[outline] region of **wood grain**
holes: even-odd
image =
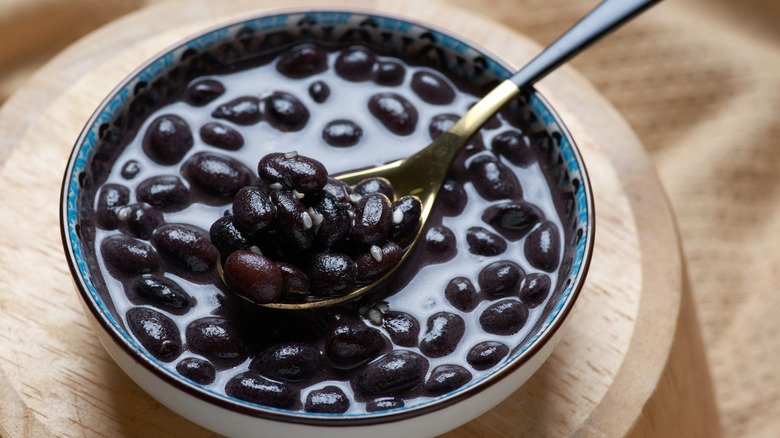
[[[311,0],[269,1],[260,6],[250,1],[197,0],[154,4],[99,29],[52,60],[6,103],[0,114],[0,289],[0,435],[9,437],[38,436],[212,436],[207,431],[170,412],[138,388],[107,356],[85,319],[70,279],[59,238],[57,210],[61,178],[72,144],[89,115],[111,88],[141,62],[174,42],[206,26],[257,11],[328,4],[394,12],[439,25],[467,37],[516,66],[529,59],[539,49],[533,42],[495,23],[437,2],[389,1],[324,2]],[[673,218],[654,171],[639,142],[619,114],[573,71],[565,67],[548,78],[537,87],[555,105],[583,152],[595,193],[598,227],[594,257],[586,287],[568,325],[563,340],[545,365],[526,385],[493,410],[445,436],[718,436],[717,420],[693,307],[685,285],[685,273]]]

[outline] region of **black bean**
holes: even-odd
[[[417,346],[420,329],[419,321],[411,315],[407,313],[398,311],[389,311],[383,314],[382,321],[382,326],[394,344],[405,347],[412,347]]]
[[[353,187],[353,192],[362,196],[366,196],[375,193],[383,193],[389,200],[393,201],[395,198],[395,192],[389,180],[379,177],[371,177],[363,180]]]
[[[287,188],[292,189],[304,194],[313,194],[322,190],[328,181],[328,173],[323,164],[317,160],[293,152],[289,153],[272,153],[264,156],[258,163],[258,174],[267,184],[280,183]]]
[[[380,193],[373,193],[361,198],[356,207],[353,227],[350,235],[358,242],[365,245],[372,245],[381,243],[386,239],[392,228],[392,213],[390,200],[384,195]]]
[[[130,285],[128,296],[133,303],[138,304],[148,304],[176,315],[181,315],[186,313],[195,303],[195,299],[189,294],[178,284],[172,279],[159,275],[151,274],[134,278]]]
[[[162,175],[148,178],[140,183],[136,189],[136,197],[139,202],[144,202],[156,208],[167,212],[178,211],[187,207],[190,203],[190,195],[189,190],[177,175]]]
[[[528,317],[528,308],[519,301],[511,299],[504,299],[493,304],[483,311],[479,319],[481,327],[488,333],[498,335],[511,335],[516,333],[522,329],[526,322]]]
[[[241,134],[236,130],[224,124],[217,122],[210,122],[203,125],[200,129],[199,134],[204,143],[221,149],[234,151],[240,149],[244,144],[244,140]]]
[[[376,412],[395,409],[402,408],[406,405],[402,399],[394,397],[382,397],[370,401],[366,403],[365,408],[367,412]]]
[[[530,139],[517,130],[508,130],[499,134],[492,140],[491,145],[493,152],[504,157],[511,163],[517,166],[526,167],[533,162],[533,156],[530,147]]]
[[[457,347],[465,332],[466,327],[464,319],[459,315],[447,312],[437,312],[429,317],[427,324],[427,329],[420,342],[419,348],[422,353],[429,357],[433,358],[442,357],[451,354]]]
[[[265,119],[276,129],[283,132],[300,131],[305,126],[309,119],[310,113],[304,104],[296,97],[290,93],[282,92],[275,92],[265,99]]]
[[[267,348],[250,363],[250,369],[255,370],[270,378],[288,381],[300,381],[309,378],[318,372],[322,365],[322,352],[311,344],[299,342],[283,342]]]
[[[351,209],[352,205],[350,199],[352,192],[351,188],[345,183],[332,177],[328,177],[327,181],[322,190],[333,196],[342,207]]]
[[[445,288],[445,297],[453,307],[463,312],[470,312],[475,309],[479,302],[479,298],[476,289],[471,281],[465,277],[456,277],[449,281],[449,282]]]
[[[551,281],[550,277],[542,273],[532,273],[527,276],[519,295],[520,298],[523,303],[530,308],[534,308],[542,304],[549,294],[551,287]]]
[[[516,262],[505,260],[491,263],[485,267],[479,272],[478,281],[481,291],[494,297],[510,294],[515,295],[519,292],[525,272]]]
[[[212,113],[212,117],[227,120],[238,125],[246,126],[253,125],[259,122],[264,118],[260,108],[260,99],[253,96],[244,96],[235,99],[216,108]]]
[[[405,67],[400,63],[392,61],[380,61],[375,64],[373,71],[373,79],[376,84],[387,86],[395,86],[399,85],[403,82],[405,74]]]
[[[486,200],[491,201],[506,199],[517,199],[522,197],[522,188],[514,173],[504,165],[496,158],[490,155],[485,154],[475,157],[468,166],[468,175],[474,185],[477,192]]]
[[[283,53],[280,57],[276,65],[276,69],[282,74],[288,77],[296,79],[304,78],[321,72],[327,69],[327,52],[322,48],[312,44],[300,44]]]
[[[440,207],[443,215],[452,217],[460,215],[463,211],[468,202],[468,196],[461,183],[458,182],[450,178],[444,179],[444,181],[437,197],[437,203]]]
[[[414,236],[421,224],[420,221],[422,211],[422,205],[418,197],[407,195],[392,203],[391,207],[393,223],[390,235],[390,239],[402,243],[406,242]]]
[[[236,226],[250,233],[256,233],[265,229],[271,225],[276,218],[277,212],[276,207],[264,190],[254,186],[245,186],[238,191],[235,196],[233,202],[233,215]]]
[[[129,310],[126,315],[127,322],[130,330],[147,351],[157,359],[164,362],[169,362],[177,358],[182,353],[182,346],[181,335],[174,321],[160,312],[144,307],[134,307]]]
[[[314,81],[310,86],[308,90],[309,94],[315,102],[319,103],[323,103],[329,97],[330,93],[330,89],[326,83],[322,81]]]
[[[216,369],[212,363],[203,359],[195,357],[190,357],[183,359],[177,364],[176,369],[182,376],[192,381],[201,385],[208,385],[214,382],[216,375]]]
[[[353,146],[359,142],[363,134],[363,130],[358,124],[353,121],[344,119],[338,119],[328,123],[323,130],[322,137],[329,145],[336,147],[348,147]]]
[[[452,364],[444,364],[436,367],[432,370],[430,376],[424,385],[424,389],[427,394],[434,396],[440,396],[451,392],[461,387],[472,380],[472,375],[468,370],[461,366]]]
[[[232,291],[253,301],[260,304],[276,302],[281,296],[283,285],[283,278],[281,272],[275,263],[262,255],[250,251],[238,250],[229,255],[225,262],[223,270],[225,283]]]
[[[434,73],[426,71],[418,71],[412,76],[411,87],[420,98],[426,102],[437,105],[445,105],[450,103],[454,100],[455,92],[452,86],[442,77]]]
[[[211,102],[223,94],[225,90],[224,86],[219,81],[212,79],[200,79],[191,83],[187,88],[185,96],[185,99],[190,105],[198,107],[203,106]]]
[[[311,247],[314,240],[316,229],[312,218],[307,208],[302,204],[298,198],[289,191],[283,190],[272,190],[270,193],[270,199],[276,209],[276,217],[279,228],[292,242],[299,249],[307,249]]]
[[[230,379],[225,386],[225,393],[229,396],[252,403],[282,409],[291,409],[300,404],[300,395],[299,390],[294,389],[290,386],[280,382],[273,381],[253,372],[244,372]]]
[[[101,187],[98,195],[96,204],[95,217],[97,226],[103,229],[109,230],[113,230],[117,228],[119,224],[119,220],[117,217],[117,211],[128,203],[130,191],[127,187],[117,184],[106,184]]]
[[[244,358],[246,354],[247,348],[241,336],[241,331],[228,320],[220,317],[203,317],[192,322],[186,327],[185,334],[187,345],[192,351],[202,355],[210,360],[220,362],[228,361],[235,362]]]
[[[466,239],[469,246],[469,251],[474,254],[484,256],[496,256],[506,251],[507,247],[506,241],[500,236],[481,227],[470,227],[466,233]]]
[[[313,201],[310,205],[316,214],[320,215],[321,219],[314,242],[327,248],[331,247],[343,238],[348,235],[352,227],[352,219],[347,209],[329,192],[324,191],[315,196]]]
[[[411,134],[415,131],[418,118],[418,113],[416,109],[407,99],[400,95],[393,93],[379,93],[374,95],[369,99],[368,108],[372,115],[376,118],[390,131],[397,135],[406,136]]]
[[[154,230],[159,226],[165,223],[163,215],[160,211],[145,203],[137,203],[125,206],[119,210],[119,217],[121,221],[119,228],[122,231],[135,237],[146,240],[150,238]]]
[[[128,160],[122,167],[120,174],[125,179],[129,180],[134,178],[140,171],[141,167],[138,161],[134,160]]]
[[[509,352],[509,347],[501,342],[495,341],[484,341],[475,345],[468,353],[466,359],[469,364],[476,370],[485,370],[493,367],[499,363]]]
[[[336,253],[322,252],[313,256],[311,264],[308,274],[311,284],[311,289],[313,293],[320,295],[333,295],[345,291],[354,286],[357,270],[355,262],[348,256],[344,254]]]
[[[343,390],[333,385],[329,385],[323,388],[311,391],[307,396],[304,408],[307,412],[333,414],[338,414],[346,412],[349,408],[350,402]]]
[[[281,272],[283,281],[282,290],[282,294],[304,294],[308,292],[310,285],[310,281],[304,272],[298,267],[292,264],[281,262],[276,262],[277,266]]]
[[[397,243],[388,240],[383,246],[377,246],[378,250],[372,249],[365,253],[358,255],[355,259],[357,270],[356,281],[360,283],[369,283],[377,280],[387,273],[400,262],[403,255],[403,250]]]
[[[496,231],[509,241],[516,241],[522,239],[538,222],[544,218],[544,214],[539,208],[532,204],[521,201],[514,203],[505,203],[491,206],[486,209],[482,216],[482,220],[493,227]]]
[[[560,240],[558,228],[555,224],[549,221],[544,221],[541,225],[530,233],[526,239],[524,245],[524,253],[529,263],[534,267],[548,272],[552,272],[558,267],[560,254]]]
[[[160,254],[167,260],[192,272],[202,272],[212,269],[215,265],[218,253],[215,247],[210,242],[209,235],[206,231],[192,225],[184,224],[166,224],[157,228],[152,234],[151,242]]]
[[[231,253],[238,250],[248,250],[252,245],[245,233],[236,227],[233,216],[224,216],[216,220],[211,226],[209,232],[210,240],[220,253],[223,263]]]
[[[435,263],[442,263],[450,260],[457,254],[457,243],[456,238],[452,230],[445,226],[441,225],[437,225],[430,228],[425,234],[425,245],[430,262]]]
[[[381,395],[385,396],[407,392],[422,384],[429,366],[428,361],[418,353],[404,350],[397,350],[386,354],[362,368],[354,378],[353,387],[358,394],[365,397]]]
[[[313,310],[313,321],[321,328],[327,331],[339,327],[352,324],[364,324],[357,313],[352,308],[335,306],[331,306]]]
[[[154,162],[164,165],[172,165],[177,163],[183,158],[193,145],[193,137],[189,126],[185,120],[176,115],[170,114],[166,114],[158,117],[153,120],[147,129],[142,142],[144,151]]]
[[[352,324],[337,327],[329,332],[326,337],[324,351],[325,355],[333,366],[340,369],[353,369],[367,362],[377,356],[385,348],[386,340],[379,330],[367,326],[363,324]]]
[[[121,273],[139,274],[150,273],[157,271],[160,265],[160,260],[157,252],[151,245],[128,236],[120,235],[114,235],[106,238],[101,242],[101,253],[110,271],[114,275]]]
[[[376,60],[376,55],[366,48],[359,46],[352,46],[341,51],[336,59],[334,65],[334,69],[337,74],[343,78],[350,81],[363,81],[370,80],[372,76],[373,67]]]
[[[238,160],[228,156],[210,152],[199,152],[188,159],[182,166],[182,174],[195,186],[207,194],[223,198],[232,197],[243,187],[251,184],[254,179],[253,172]]]

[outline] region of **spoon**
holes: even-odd
[[[408,157],[376,167],[335,176],[339,180],[351,185],[372,177],[382,177],[390,181],[398,197],[409,195],[417,196],[423,205],[417,233],[412,243],[405,251],[400,261],[382,277],[374,282],[355,289],[346,295],[334,297],[320,297],[308,296],[301,302],[282,302],[261,304],[266,307],[284,309],[308,309],[338,304],[355,299],[370,292],[390,277],[407,258],[414,244],[419,240],[423,226],[430,214],[440,188],[451,165],[462,148],[484,124],[512,99],[518,96],[521,90],[531,85],[599,39],[661,0],[605,0],[524,67],[499,85],[478,102],[448,130],[423,149]]]

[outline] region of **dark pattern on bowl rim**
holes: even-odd
[[[331,42],[361,42],[384,54],[421,62],[451,74],[455,80],[473,85],[482,94],[511,74],[510,69],[490,55],[444,31],[396,17],[350,10],[306,10],[259,15],[208,30],[150,60],[129,76],[103,101],[86,125],[76,143],[67,166],[62,186],[60,219],[63,244],[77,288],[93,314],[111,336],[128,354],[158,377],[189,394],[232,410],[257,417],[311,424],[337,426],[367,424],[403,419],[446,407],[496,383],[505,375],[517,369],[538,351],[559,329],[580,293],[591,258],[594,234],[594,214],[592,197],[584,165],[577,149],[560,119],[543,97],[533,90],[523,92],[519,99],[510,104],[507,114],[532,122],[532,135],[541,137],[542,151],[537,151],[551,186],[557,193],[556,205],[564,228],[564,251],[559,280],[544,312],[530,336],[512,350],[510,357],[488,374],[452,392],[423,403],[386,411],[361,414],[317,414],[290,411],[256,405],[221,394],[193,383],[166,368],[152,356],[138,353],[144,351],[128,332],[114,311],[98,268],[93,242],[83,239],[85,228],[94,227],[91,217],[96,191],[101,183],[93,178],[113,161],[121,148],[122,132],[136,130],[145,116],[162,104],[175,89],[195,77],[243,60],[247,53],[255,53],[283,44],[308,40]]]

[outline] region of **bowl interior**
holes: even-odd
[[[397,57],[447,73],[452,81],[480,96],[511,74],[508,68],[495,58],[448,33],[402,19],[355,11],[295,11],[242,20],[201,34],[173,48],[142,66],[115,89],[97,110],[78,139],[65,174],[62,195],[62,226],[63,240],[77,287],[88,306],[116,342],[153,372],[180,389],[257,416],[288,417],[316,423],[329,420],[328,416],[273,409],[241,401],[183,378],[168,366],[148,354],[129,331],[113,303],[96,254],[94,208],[97,192],[107,171],[116,161],[129,135],[140,130],[145,119],[176,96],[180,89],[197,76],[221,74],[237,65],[254,63],[266,53],[275,52],[278,47],[306,41],[314,41],[339,47],[355,43],[367,45],[381,55]],[[487,386],[523,364],[560,326],[580,291],[590,258],[593,236],[593,211],[588,179],[580,156],[569,134],[549,104],[535,90],[529,90],[507,107],[501,116],[525,127],[550,187],[562,230],[563,253],[556,284],[539,317],[521,341],[514,345],[507,359],[487,373],[458,390],[392,411],[353,415],[364,419],[379,418],[397,414],[405,415],[453,403]]]

